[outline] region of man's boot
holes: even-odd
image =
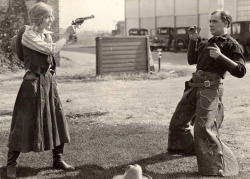
[[[9,151],[7,155],[7,177],[10,178],[16,178],[16,166],[17,162],[16,161],[20,154],[20,152],[16,151]]]
[[[76,169],[72,166],[66,163],[62,158],[63,151],[64,145],[65,144],[61,144],[61,145],[54,147],[56,148],[52,150],[53,154],[53,168],[58,169],[68,170],[71,171]]]

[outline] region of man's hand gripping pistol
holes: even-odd
[[[200,38],[200,34],[201,28],[196,26],[192,26],[194,27],[190,27],[188,30],[189,38],[192,40],[196,41],[196,45],[195,50],[196,52],[198,50],[198,46],[197,48],[198,44],[198,39]]]

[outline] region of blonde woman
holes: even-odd
[[[69,26],[59,40],[55,43],[52,41],[50,28],[54,19],[53,14],[53,9],[45,3],[39,2],[33,6],[29,12],[29,17],[32,24],[31,26],[26,26],[22,36],[16,38],[21,40],[20,46],[16,45],[16,49],[18,57],[23,60],[26,73],[23,78],[23,81],[19,90],[14,107],[12,120],[8,144],[7,176],[11,178],[16,178],[16,161],[20,154],[20,153],[35,152],[39,152],[47,150],[52,150],[53,156],[53,168],[68,170],[74,170],[74,167],[68,164],[61,159],[65,143],[70,143],[70,138],[67,123],[57,89],[55,77],[55,69],[56,65],[53,55],[58,52],[64,45],[69,35],[76,32],[74,26]]]

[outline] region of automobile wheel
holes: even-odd
[[[174,49],[174,53],[176,53],[181,50],[180,49],[179,47],[175,47]]]
[[[176,41],[176,46],[180,48],[185,46],[185,39],[183,38],[178,38]]]

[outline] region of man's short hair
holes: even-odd
[[[211,15],[213,15],[217,13],[218,11],[220,13],[220,17],[223,22],[227,21],[228,22],[228,26],[229,28],[232,21],[232,17],[230,13],[228,11],[224,10],[217,10],[211,13]]]

